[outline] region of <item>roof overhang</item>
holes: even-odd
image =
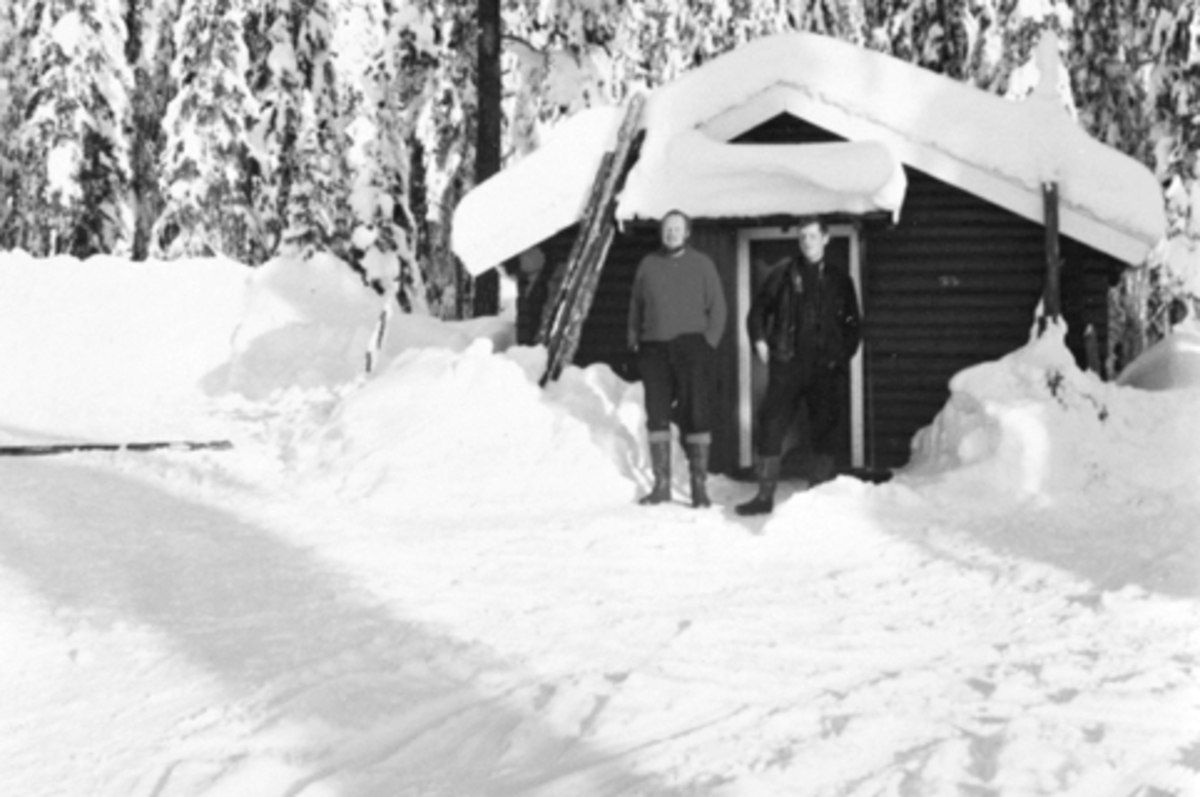
[[[753,217],[770,215],[899,213],[907,186],[901,161],[887,146],[873,141],[810,145],[769,145],[731,144],[694,129],[674,136],[661,146],[643,147],[615,210],[618,220],[657,219],[675,208],[695,218]],[[615,145],[615,132],[621,120],[620,108],[597,108],[576,115],[558,129],[547,144],[470,191],[455,209],[452,246],[470,274],[478,274],[514,257],[577,222],[583,213],[603,155]]]
[[[583,214],[596,173],[605,153],[614,146],[622,115],[619,107],[601,107],[588,109],[572,116],[556,129],[543,146],[475,187],[463,197],[453,212],[452,248],[470,274],[478,275],[516,256],[577,222]]]

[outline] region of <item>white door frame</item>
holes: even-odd
[[[752,439],[753,417],[751,371],[753,355],[746,325],[751,299],[751,276],[750,247],[752,241],[797,238],[795,229],[780,227],[756,227],[739,229],[737,245],[737,304],[740,310],[737,326],[738,410],[739,467],[750,467],[753,463],[753,446]],[[861,344],[850,363],[850,416],[851,464],[860,469],[865,464],[864,425],[864,380],[862,350]],[[830,238],[845,237],[849,243],[849,271],[862,308],[860,244],[858,232],[851,224],[831,224],[829,228]]]

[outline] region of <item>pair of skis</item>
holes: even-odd
[[[547,347],[548,355],[546,369],[540,381],[541,386],[558,378],[565,367],[571,362],[578,347],[583,324],[591,307],[601,271],[615,232],[614,208],[616,194],[632,162],[635,138],[640,126],[645,97],[639,93],[630,98],[613,151],[605,153],[595,178],[577,235],[565,266],[564,278],[558,291],[543,317],[537,340]]]

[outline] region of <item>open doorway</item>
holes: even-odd
[[[737,293],[738,321],[738,469],[752,468],[757,410],[766,389],[768,368],[752,352],[745,322],[753,296],[767,274],[786,263],[797,254],[797,231],[790,227],[758,227],[742,229],[738,234]],[[843,423],[837,432],[835,457],[840,467],[862,468],[864,464],[864,400],[863,360],[861,346],[851,363],[848,375],[849,405],[843,415]],[[847,269],[855,285],[862,307],[860,243],[857,231],[853,225],[840,224],[829,226],[830,240],[826,252],[827,265]],[[802,419],[803,413],[797,412],[797,419],[785,442],[785,473],[805,475],[810,466],[811,449],[807,448],[808,432]]]

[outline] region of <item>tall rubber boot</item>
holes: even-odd
[[[692,506],[696,508],[706,508],[712,505],[706,490],[710,446],[709,442],[692,442],[687,444]]]
[[[773,511],[775,491],[778,483],[781,465],[781,456],[771,456],[761,458],[759,473],[759,486],[757,495],[748,502],[739,505],[734,509],[738,515],[749,516],[767,514]]]
[[[648,443],[654,482],[651,492],[639,499],[638,503],[642,505],[654,505],[671,501],[671,442],[669,438],[665,440],[652,440]]]

